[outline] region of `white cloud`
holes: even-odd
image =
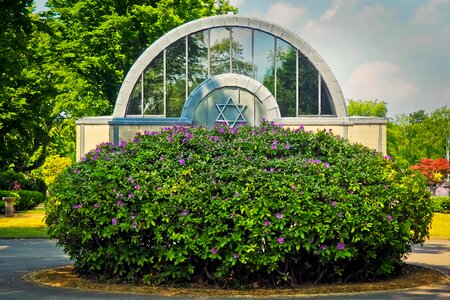
[[[372,19],[380,17],[386,14],[387,11],[383,5],[379,3],[375,4],[377,5],[371,6],[365,6],[360,13],[356,16],[357,20],[362,21],[360,22],[365,22],[369,19]]]
[[[243,5],[245,0],[230,0],[229,3],[233,6],[238,8]]]
[[[428,3],[418,8],[412,18],[410,22],[417,24],[433,24],[438,22],[442,18],[444,13],[450,11],[450,0],[430,0]],[[443,6],[449,6],[447,7],[441,7]]]
[[[342,0],[335,0],[330,8],[325,11],[322,15],[320,19],[323,22],[330,22],[337,13],[339,9],[342,4]]]
[[[351,74],[344,91],[347,98],[354,99],[361,99],[372,100],[376,99],[387,102],[389,111],[393,113],[399,113],[411,99],[415,99],[419,91],[416,85],[407,78],[402,72],[399,66],[385,61],[373,61],[358,66]]]
[[[300,20],[311,12],[305,6],[301,5],[295,5],[290,3],[284,2],[276,2],[270,6],[267,10],[266,19],[274,23],[282,25],[290,29],[294,29]]]

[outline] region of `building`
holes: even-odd
[[[386,154],[386,120],[377,118],[354,118],[348,117],[344,96],[334,75],[324,60],[308,43],[287,29],[267,21],[236,15],[223,15],[199,19],[175,28],[147,48],[130,69],[121,87],[112,116],[83,118],[77,121],[77,158],[81,157],[101,142],[115,142],[131,139],[137,132],[146,130],[157,131],[163,127],[178,124],[214,126],[217,122],[234,126],[245,124],[256,126],[264,120],[273,121],[284,126],[296,128],[303,125],[306,130],[332,129],[335,134]]]

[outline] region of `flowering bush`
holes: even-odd
[[[56,238],[75,262],[76,270],[81,274],[96,275],[101,278],[158,283],[171,283],[205,279],[214,284],[235,287],[256,281],[295,285],[307,281],[328,281],[365,280],[394,274],[413,244],[423,242],[428,233],[432,215],[429,205],[430,197],[423,177],[409,170],[401,172],[390,159],[360,145],[353,145],[324,131],[314,134],[300,129],[293,131],[265,122],[261,127],[218,127],[214,129],[180,127],[166,128],[160,132],[139,133],[132,142],[122,142],[118,145],[102,144],[66,170],[54,184],[46,208],[50,236]]]

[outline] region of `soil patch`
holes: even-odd
[[[116,283],[106,283],[95,280],[78,277],[73,271],[73,266],[67,266],[51,269],[39,270],[26,275],[25,279],[36,284],[57,287],[72,288],[80,290],[109,292],[118,293],[128,293],[147,294],[163,296],[186,296],[209,297],[259,297],[263,298],[276,297],[285,297],[302,296],[324,294],[336,294],[366,292],[393,290],[416,288],[421,286],[446,284],[450,282],[449,277],[435,270],[411,265],[406,265],[402,274],[392,279],[366,283],[328,284],[305,285],[297,288],[261,289],[258,288],[245,290],[241,290],[210,288],[179,288],[155,286],[150,286],[142,284]]]

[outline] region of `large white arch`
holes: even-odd
[[[199,19],[180,26],[172,30],[157,40],[143,52],[130,69],[124,80],[120,89],[113,113],[113,117],[125,117],[127,105],[134,87],[141,74],[154,58],[166,48],[173,43],[181,38],[193,33],[215,27],[230,26],[237,26],[259,30],[273,35],[286,41],[296,48],[312,62],[325,82],[329,90],[338,117],[347,117],[347,111],[343,94],[341,89],[333,73],[327,64],[319,54],[304,40],[289,30],[278,25],[265,21],[254,18],[235,15],[222,15]]]

